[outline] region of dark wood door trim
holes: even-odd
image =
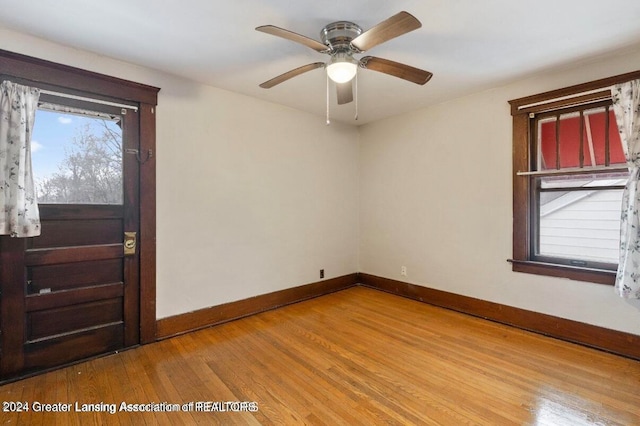
[[[107,97],[127,101],[131,101],[156,105],[159,88],[154,87],[122,79],[40,59],[0,49],[0,73],[30,80],[36,82],[88,93],[98,97]]]
[[[140,344],[150,343],[156,341],[156,160],[155,156],[156,148],[156,127],[155,104],[141,103],[139,111],[140,117],[140,151],[147,160],[140,168],[140,225],[139,229],[140,283]]]

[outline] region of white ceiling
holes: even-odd
[[[365,30],[404,9],[422,21],[423,27],[371,49],[367,54],[405,63],[434,73],[433,79],[423,87],[380,73],[364,70],[359,75],[359,121],[354,122],[355,103],[339,106],[331,99],[332,120],[361,124],[427,106],[454,97],[496,86],[546,69],[640,45],[640,0],[539,0],[531,2],[512,0],[423,0],[401,1],[375,0],[333,0],[327,1],[255,0],[218,1],[206,0],[116,0],[98,1],[76,0],[0,0],[0,26],[106,56],[183,76],[206,84],[310,112],[322,117],[325,113],[326,79],[322,69],[309,72],[270,89],[258,88],[260,83],[289,70],[315,61],[325,61],[328,57],[296,43],[255,31],[256,26],[271,24],[320,40],[319,31],[325,24],[339,20],[353,21]]]

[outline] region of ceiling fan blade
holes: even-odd
[[[419,20],[407,12],[402,11],[373,27],[352,40],[351,44],[361,52],[366,51],[382,43],[414,30],[422,26]]]
[[[352,84],[353,80],[343,83],[336,83],[337,93],[337,101],[338,105],[341,105],[349,103],[353,101],[353,86]]]
[[[262,32],[276,36],[299,43],[317,51],[323,53],[329,51],[329,47],[315,40],[294,32],[281,28],[271,25],[264,25],[256,28],[256,30]]]
[[[429,81],[433,75],[431,72],[412,67],[408,65],[380,58],[369,56],[361,58],[360,64],[363,68],[384,73],[421,85],[423,85]]]
[[[324,66],[325,64],[322,62],[316,62],[299,67],[282,74],[259,85],[261,87],[267,89],[279,84],[287,80],[304,73]]]

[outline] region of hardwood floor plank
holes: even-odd
[[[139,359],[139,352],[135,351],[126,351],[121,354],[122,364],[126,372],[126,381],[132,388],[134,395],[131,399],[133,401],[164,401],[158,395],[147,374],[142,364]],[[169,413],[161,413],[154,414],[154,420],[160,424],[170,424],[170,420]],[[146,424],[154,424],[148,422]]]
[[[143,404],[156,403],[180,404],[180,411],[160,412],[76,413],[1,413],[3,424],[204,424],[273,425],[291,424],[328,425],[343,424],[508,425],[535,424],[539,425],[640,424],[640,362],[550,338],[363,287],[353,288],[108,356],[9,384],[0,387],[0,400],[55,403]],[[207,402],[221,404],[228,402],[257,402],[257,411],[196,412],[195,405]],[[192,404],[193,409],[182,409],[183,404]]]
[[[330,336],[334,347],[351,347],[351,351],[345,359],[332,368],[333,371],[340,370],[341,380],[358,384],[358,378],[364,374],[369,379],[367,383],[369,388],[363,401],[370,398],[372,394],[376,396],[379,407],[385,410],[386,415],[404,414],[404,423],[424,422],[412,414],[416,412],[423,413],[425,409],[429,409],[438,424],[472,424],[471,418],[466,415],[460,408],[459,401],[448,401],[439,397],[439,392],[424,392],[424,382],[412,383],[415,376],[414,372],[405,375],[404,366],[410,366],[411,371],[415,369],[416,364],[401,362],[408,358],[402,354],[393,353],[395,345],[393,335],[375,336],[370,341],[358,342],[358,335],[360,331],[354,321],[354,327],[342,327],[340,334]],[[396,359],[394,371],[388,371],[387,366],[390,359]],[[432,390],[437,390],[438,384],[432,380],[429,384]],[[443,380],[441,385],[445,387],[450,386],[450,380]],[[442,395],[449,395],[445,391]],[[406,403],[412,402],[413,406]]]
[[[282,390],[286,393],[300,395],[296,403],[302,407],[293,407],[306,418],[313,418],[313,407],[322,407],[333,403],[328,396],[337,397],[335,387],[329,385],[318,372],[316,367],[300,360],[296,355],[301,354],[306,349],[299,346],[294,346],[294,342],[289,341],[283,344],[274,344],[275,340],[269,323],[266,323],[257,317],[254,321],[241,324],[246,333],[252,333],[252,328],[257,328],[259,332],[250,352],[253,357],[253,363],[259,370],[268,369],[274,369],[280,377],[286,377],[292,366],[296,365],[296,373],[287,380],[279,378],[278,382]],[[356,420],[350,414],[348,409],[335,414],[328,411],[326,420],[333,424],[343,422],[352,423]],[[314,393],[303,391],[309,383],[313,383]]]
[[[280,373],[277,369],[270,368],[256,375],[256,366],[252,364],[251,360],[246,360],[252,354],[242,346],[247,343],[244,339],[240,340],[244,334],[237,328],[230,330],[221,330],[224,334],[225,340],[218,356],[212,357],[206,361],[209,366],[229,387],[238,400],[251,401],[256,401],[260,410],[256,414],[257,420],[262,424],[302,424],[304,415],[295,412],[287,403],[278,386],[278,382],[281,378]],[[265,371],[271,372],[268,381],[264,376]],[[296,406],[298,398],[294,398],[291,405]],[[236,340],[241,344],[235,344]]]
[[[100,401],[106,393],[106,389],[99,387],[96,382],[95,377],[95,363],[91,362],[79,364],[75,368],[68,368],[60,370],[63,374],[60,378],[66,385],[66,389],[67,399],[60,399],[56,401],[62,402],[75,403],[77,401]],[[80,414],[75,412],[75,406],[73,411],[66,416],[66,424],[81,425],[81,418]],[[86,423],[94,424],[98,421],[95,417],[91,418],[83,414]]]
[[[372,400],[360,390],[362,373],[360,366],[354,365],[349,352],[339,350],[340,346],[322,339],[310,325],[303,328],[296,327],[297,321],[290,318],[275,318],[277,334],[288,336],[298,333],[299,341],[297,342],[290,340],[280,342],[270,339],[270,344],[274,346],[278,353],[288,355],[287,365],[297,365],[296,372],[304,371],[308,372],[314,385],[314,390],[318,390],[319,385],[325,384],[334,400],[338,397],[341,401],[349,401],[349,410],[355,412],[362,410],[374,418],[383,419],[388,412],[392,412],[405,423],[413,423],[417,420],[410,415],[403,411],[403,407],[391,404],[385,399],[381,402]],[[306,356],[309,337],[316,343],[320,343],[322,349],[330,349],[322,355],[319,351],[312,351],[313,356]],[[326,362],[324,371],[319,371],[317,366],[319,358]],[[335,365],[347,364],[348,367],[339,371]],[[335,395],[335,389],[343,388],[342,395]],[[341,416],[349,415],[349,411],[340,413]],[[288,329],[285,333],[280,332],[281,328]],[[320,392],[319,399],[327,393]],[[343,418],[346,423],[354,423],[349,421]],[[316,406],[322,407],[323,403]]]

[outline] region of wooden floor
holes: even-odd
[[[29,403],[29,412],[0,412],[3,423],[10,424],[283,424],[372,425],[376,424],[501,425],[572,425],[605,424],[640,425],[640,362],[544,337],[362,287],[356,287],[344,291],[34,377],[0,387],[0,399],[9,411],[18,408],[9,401]],[[149,413],[119,411],[122,404],[176,404],[180,410]],[[39,403],[70,404],[71,413],[34,412]],[[195,412],[197,401],[217,401],[230,412]],[[102,412],[75,412],[88,403]],[[116,414],[109,414],[110,404],[115,404]]]

